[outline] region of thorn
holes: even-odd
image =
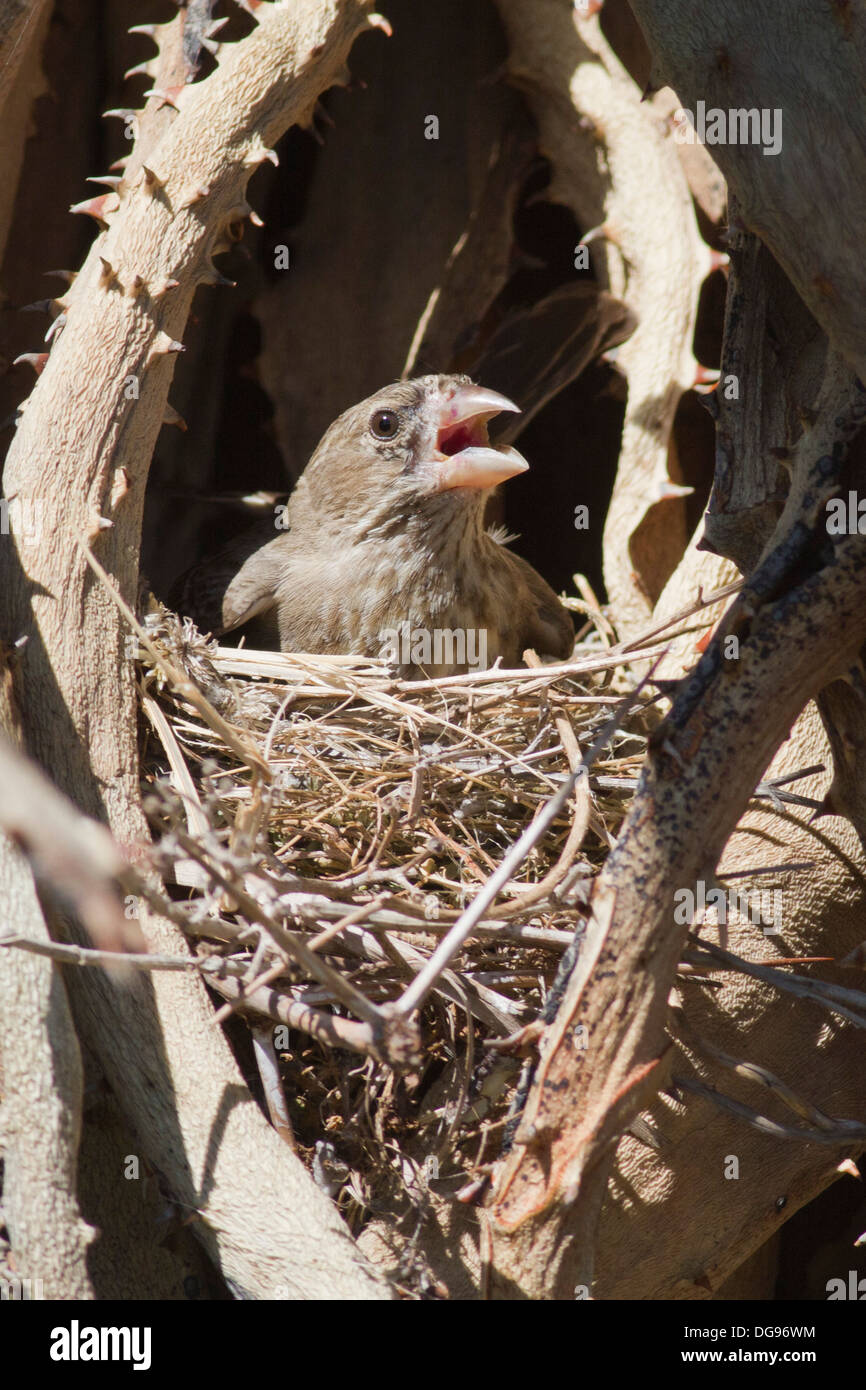
[[[87,176],[86,181],[105,186],[115,191],[122,181],[120,177],[111,175],[104,176]]]
[[[101,263],[102,269],[99,276],[99,282],[107,289],[111,288],[117,281],[117,275],[111,263],[105,258],[100,255],[99,259]]]
[[[155,80],[157,75],[157,59],[151,59],[151,60],[141,63],[131,68],[124,73],[124,81],[140,75],[149,77],[151,80]]]
[[[109,170],[117,170],[124,171],[129,159],[129,156],[123,156],[116,160],[109,166]],[[119,179],[118,183],[122,181]]]
[[[686,766],[680,754],[670,739],[665,739],[661,745],[662,751],[668,755],[683,771],[686,771]]]
[[[223,45],[206,36],[202,36],[200,40],[200,45],[213,56],[217,55]]]
[[[160,297],[169,291],[179,287],[180,282],[176,279],[172,278],[167,278],[159,286],[151,291],[151,298],[154,299]]]
[[[187,424],[183,417],[168,402],[166,404],[162,422],[165,425],[177,426],[183,432],[187,432]]]
[[[84,534],[85,541],[88,547],[94,543],[102,530],[106,529],[106,519],[95,513],[92,513]],[[111,526],[110,521],[107,526]]]
[[[691,486],[677,484],[668,478],[663,480],[657,491],[657,501],[673,499],[685,497],[693,495],[695,489]]]
[[[260,137],[253,142],[244,157],[244,164],[248,167],[257,167],[266,161],[272,162],[276,168],[279,164],[279,158],[276,151],[265,146]]]
[[[18,312],[27,312],[50,313],[56,301],[50,297],[42,300],[37,301],[18,307]]]
[[[206,37],[211,38],[215,37],[218,32],[228,23],[229,17],[225,17],[217,19],[211,23],[206,33]]]
[[[131,298],[137,298],[145,286],[145,279],[139,274],[135,274],[132,279],[127,289],[127,295]]]
[[[720,409],[719,401],[716,389],[713,388],[707,391],[695,391],[695,396],[700,405],[707,410],[711,417],[715,420],[719,419]]]
[[[37,376],[41,375],[50,354],[46,353],[27,353],[19,355],[13,362],[13,367],[22,364],[27,364],[32,366]]]
[[[142,34],[155,40],[159,25],[150,23],[132,26],[126,31],[130,34]]]
[[[708,540],[706,536],[702,536],[700,540],[696,544],[695,548],[700,551],[716,555],[720,555],[720,553],[715,545],[714,545]]]
[[[133,108],[113,108],[102,113],[103,118],[117,118],[123,120],[125,123],[141,114]]]
[[[389,38],[393,36],[393,31],[391,26],[387,19],[379,13],[373,12],[368,17],[368,26],[382,30]]]
[[[162,181],[154,172],[151,168],[143,164],[142,167],[142,173],[141,186],[145,187],[147,191],[153,194],[160,188],[164,186]]]
[[[181,342],[171,339],[167,333],[161,330],[156,336],[147,356],[148,366],[155,358],[185,351],[185,347]]]
[[[180,84],[169,88],[160,88],[154,87],[144,94],[146,98],[155,98],[179,111],[178,99],[184,90],[184,85]]]
[[[233,288],[237,287],[237,283],[226,277],[214,266],[212,262],[208,261],[205,266],[200,279],[200,283],[219,285]]]
[[[843,816],[847,814],[844,808],[838,804],[836,796],[834,794],[834,787],[832,783],[830,788],[823,799],[820,809],[813,812],[807,823],[810,826],[825,816]]]
[[[709,255],[710,272],[728,268],[730,264],[730,255],[711,249]]]
[[[45,335],[44,341],[50,343],[52,338],[60,334],[65,326],[68,316],[67,312],[62,312],[53,321]]]
[[[603,223],[589,230],[580,240],[579,245],[589,245],[594,241],[599,239],[616,240],[612,235],[608,223]]]
[[[253,210],[248,202],[244,201],[230,209],[226,217],[215,244],[212,249],[211,254],[215,254],[239,241],[243,234],[243,221],[248,218],[253,225],[260,227],[264,225],[263,220]]]
[[[695,376],[691,386],[694,386],[711,384],[713,390],[717,385],[720,377],[720,373],[718,369],[708,369],[699,363],[696,366]]]
[[[87,200],[75,205],[71,205],[69,211],[75,214],[85,214],[92,217],[104,226],[107,225],[108,219],[119,208],[119,199],[117,194],[112,191],[103,195]]]
[[[838,1166],[836,1171],[841,1174],[848,1175],[858,1179],[862,1178],[861,1172],[852,1158],[845,1158]]]
[[[71,285],[77,277],[78,272],[64,269],[56,269],[43,272],[44,275],[60,278],[64,280],[67,285]]]
[[[209,195],[211,191],[211,185],[200,184],[184,195],[179,205],[180,208],[186,208],[192,206],[201,201]]]

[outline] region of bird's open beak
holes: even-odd
[[[519,411],[519,407],[498,392],[472,384],[457,387],[455,393],[442,398],[433,467],[438,492],[459,488],[487,489],[527,470],[529,465],[519,452],[511,446],[499,449],[490,445],[487,429],[488,420],[502,411]]]

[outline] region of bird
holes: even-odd
[[[405,676],[438,678],[494,665],[518,666],[527,647],[539,655],[565,661],[574,649],[572,615],[530,563],[508,549],[501,531],[485,529],[485,504],[493,487],[529,469],[528,463],[514,447],[491,445],[487,423],[500,413],[520,411],[509,398],[462,375],[432,374],[390,384],[340,415],[326,431],[277,519],[278,531],[255,528],[195,566],[179,580],[169,601],[176,611],[191,617],[200,631],[217,637],[256,619],[256,641],[288,652],[345,653],[385,657]]]

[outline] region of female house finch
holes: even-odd
[[[500,656],[505,666],[517,665],[526,647],[563,660],[573,648],[572,618],[549,586],[533,568],[484,529],[483,518],[487,489],[529,468],[516,449],[490,446],[486,422],[501,411],[519,409],[503,395],[476,385],[464,376],[432,375],[393,384],[342,414],[328,429],[299,480],[286,508],[287,527],[265,543],[257,530],[198,565],[179,582],[176,607],[194,618],[201,630],[219,634],[265,615],[274,641],[285,651],[389,655],[407,674],[439,676],[493,663]]]

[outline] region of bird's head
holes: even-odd
[[[389,521],[402,525],[411,514],[457,517],[458,513],[481,515],[487,490],[529,468],[527,462],[514,447],[495,448],[488,438],[488,420],[503,411],[517,411],[519,407],[499,393],[475,384],[466,376],[430,375],[390,385],[342,414],[326,432],[304,473],[304,492],[320,517],[327,515],[341,526],[355,519],[387,528]]]

